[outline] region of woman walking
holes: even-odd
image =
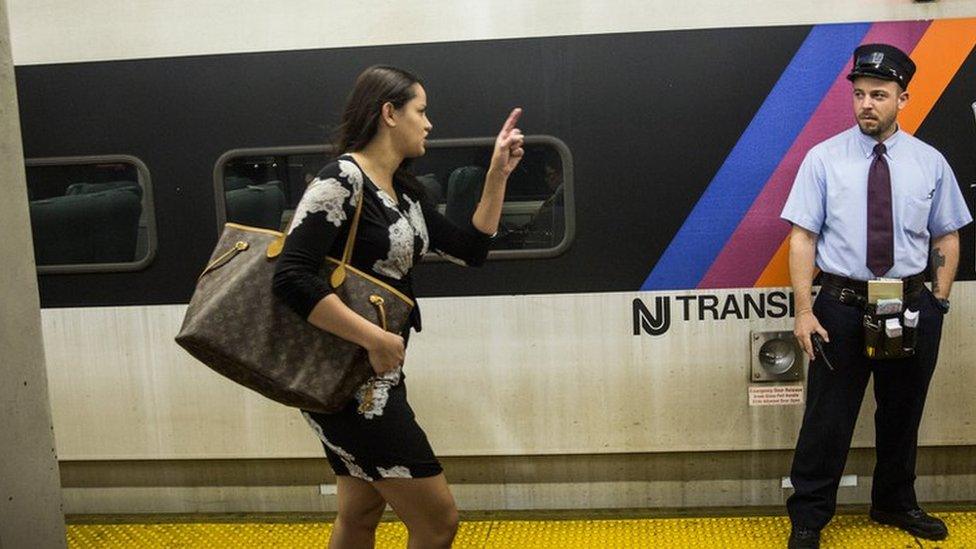
[[[471,265],[481,265],[487,256],[490,239],[498,227],[508,177],[524,155],[522,132],[515,127],[522,110],[514,109],[498,134],[480,202],[468,227],[455,226],[436,210],[417,181],[404,167],[407,160],[425,154],[425,140],[432,127],[426,115],[427,97],[420,80],[409,72],[390,66],[373,66],[359,76],[342,115],[336,151],[343,153],[310,183],[295,212],[274,277],[275,295],[310,323],[365,348],[375,374],[340,412],[329,414],[302,412],[323,443],[328,460],[337,477],[338,509],[329,548],[373,547],[376,527],[387,502],[408,527],[410,548],[450,547],[459,522],[456,507],[440,465],[407,400],[402,368],[410,327],[420,331],[419,309],[414,309],[410,323],[402,334],[387,332],[346,307],[318,274],[325,256],[340,257],[360,196],[362,208],[351,265],[412,298],[411,269],[428,249]]]

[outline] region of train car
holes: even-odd
[[[122,2],[101,3],[100,16],[85,14],[74,28],[102,34],[90,44],[70,34],[59,44],[57,28],[73,14],[14,4],[12,34],[52,405],[67,513],[334,510],[333,482],[320,446],[297,411],[278,405],[211,372],[173,343],[189,299],[225,221],[280,229],[288,220],[306,184],[329,158],[331,130],[357,73],[378,62],[411,68],[424,78],[434,127],[428,154],[412,167],[448,217],[462,221],[471,208],[497,129],[512,106],[522,106],[528,153],[510,184],[500,232],[486,266],[468,269],[432,256],[414,275],[425,329],[412,340],[405,365],[413,406],[445,466],[462,510],[780,505],[789,493],[784,479],[803,410],[805,365],[791,339],[793,303],[785,261],[788,224],[778,218],[798,166],[810,146],[853,125],[846,74],[856,45],[888,41],[911,53],[920,65],[901,127],[942,151],[955,171],[971,209],[976,178],[976,19],[962,7],[884,4],[884,13],[838,2],[834,12],[767,4],[738,9],[713,1],[706,13],[666,16],[665,3],[532,3],[506,11],[472,2],[382,12],[392,27],[385,31],[350,2],[324,13],[296,3],[259,18],[241,17],[222,4],[130,9]],[[973,226],[961,230],[962,258],[920,438],[918,493],[926,501],[974,500],[976,484],[972,403],[976,279]],[[873,454],[872,397],[865,398],[840,501],[868,502]]]

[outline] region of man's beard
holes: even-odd
[[[874,137],[886,133],[891,128],[895,121],[894,117],[887,119],[878,117],[873,120],[863,120],[859,117],[857,120],[860,130],[863,134]],[[864,124],[874,122],[877,124],[872,128],[868,127]]]

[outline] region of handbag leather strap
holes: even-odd
[[[345,245],[343,255],[340,264],[343,265],[350,262],[360,219],[363,201],[363,197],[365,190],[365,181],[362,187],[361,187],[359,200],[357,202],[357,206]]]
[[[344,248],[342,256],[338,263],[337,267],[333,270],[329,278],[329,282],[333,288],[338,288],[344,282],[346,275],[346,271],[345,266],[350,262],[352,255],[364,200],[365,186],[365,180],[361,186],[356,208]],[[284,245],[284,241],[287,235],[281,232],[280,236],[267,245],[266,256],[270,259],[276,258],[282,252]]]
[[[360,193],[352,223],[349,230],[342,257],[339,264],[330,276],[330,283],[333,288],[337,288],[344,282],[346,274],[345,265],[349,263],[351,259],[360,218],[365,190],[365,180],[361,186]]]

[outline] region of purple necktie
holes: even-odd
[[[883,276],[893,265],[893,229],[891,188],[889,167],[885,158],[886,146],[880,142],[874,146],[874,158],[870,166],[868,178],[867,223],[867,266],[877,276]]]

